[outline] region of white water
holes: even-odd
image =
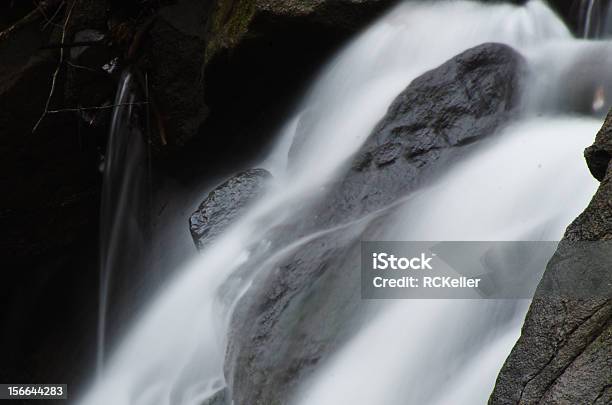
[[[133,113],[137,107],[132,104],[137,103],[135,79],[131,72],[125,71],[121,77],[115,100],[115,107],[113,112],[104,162],[104,181],[101,202],[100,259],[100,281],[99,298],[97,371],[100,376],[104,367],[107,329],[107,320],[109,309],[109,300],[116,283],[125,280],[121,274],[127,270],[136,273],[138,268],[143,266],[147,225],[147,213],[150,208],[150,179],[148,155],[143,135],[135,123],[136,117]],[[129,244],[129,250],[124,247]]]
[[[79,403],[88,405],[159,404],[197,404],[225,384],[222,371],[228,315],[236,294],[249,287],[248,275],[230,294],[218,289],[238,265],[249,261],[248,247],[299,209],[300,202],[318,194],[318,188],[333,178],[340,165],[359,147],[394,98],[416,76],[472,46],[491,41],[508,43],[526,54],[534,67],[553,70],[557,63],[536,63],[542,50],[555,46],[568,50],[553,57],[579,60],[581,53],[572,51],[581,46],[543,3],[535,0],[525,7],[460,2],[416,4],[407,2],[389,13],[340,53],[315,83],[296,116],[289,119],[276,148],[264,163],[276,176],[268,195],[196,260],[187,267],[155,299],[112,355],[100,381],[95,383]],[[510,308],[511,314],[489,334],[469,327],[470,318],[481,313],[493,318],[509,310],[492,303],[473,302],[457,308],[456,303],[408,301],[396,303],[374,320],[303,387],[304,403],[315,404],[336,403],[379,403],[386,389],[398,386],[371,377],[375,372],[400,377],[411,392],[398,391],[406,403],[429,403],[435,398],[425,395],[446,380],[440,364],[450,363],[450,370],[462,370],[466,383],[477,384],[482,377],[490,384],[516,337],[523,304]],[[490,185],[507,185],[504,202],[486,200],[498,194],[485,192],[479,203],[485,205],[491,216],[481,221],[473,216],[488,213],[473,202],[434,188],[426,193],[441,203],[455,201],[454,219],[461,214],[470,225],[483,224],[477,233],[483,239],[502,237],[496,223],[510,227],[526,220],[538,224],[552,216],[559,224],[549,232],[558,238],[563,227],[584,207],[595,186],[581,160],[582,148],[593,138],[598,124],[571,119],[543,118],[509,130],[499,142],[467,162],[459,177],[463,183],[459,196],[470,196],[465,190]],[[309,128],[307,142],[298,150],[290,170],[286,168],[288,148],[300,123]],[[563,191],[560,202],[543,200],[538,188],[547,184]],[[446,223],[429,207],[423,207],[422,218],[436,216],[440,238],[448,236]],[[544,159],[540,176],[533,178],[533,166],[520,166],[527,156]],[[479,403],[460,391],[460,380],[451,380],[445,395],[462,394],[466,404]],[[468,359],[461,355],[462,343],[480,341],[483,346]],[[408,313],[416,314],[409,330],[399,331],[393,326]],[[506,163],[478,171],[478,167],[495,163],[500,152]],[[367,344],[388,339],[390,351]],[[417,372],[420,364],[424,378],[407,382],[408,376]],[[451,237],[463,239],[465,227],[458,225]],[[432,239],[436,234],[411,234],[415,239]],[[286,252],[270,252],[269,265]],[[421,345],[403,345],[406,335]],[[424,366],[428,357],[435,360],[429,370]],[[532,187],[537,194],[520,189],[523,185]],[[478,183],[469,177],[477,174],[484,177]],[[519,210],[523,215],[520,222],[513,221]],[[560,165],[562,174],[551,169]],[[546,204],[555,212],[548,214]],[[261,269],[253,268],[250,276]]]
[[[584,38],[588,38],[592,30],[593,11],[596,1],[597,0],[587,0],[586,8],[585,13],[586,11],[586,17],[584,27],[583,36]]]
[[[581,29],[583,38],[609,38],[612,33],[610,25],[610,18],[612,15],[612,6],[610,2],[606,0],[581,0],[577,11],[581,17],[583,22],[582,26],[578,26]]]
[[[425,300],[398,300],[386,306],[376,318],[322,369],[319,375],[303,387],[298,404],[330,405],[339,403],[388,405],[403,404],[486,404],[497,374],[518,336],[527,303],[519,301]],[[433,187],[420,194],[401,210],[384,240],[559,240],[566,227],[588,203],[597,183],[587,171],[581,153],[591,142],[601,123],[593,119],[565,118],[548,118],[527,121],[510,127],[498,138],[489,141],[480,152],[456,167]]]

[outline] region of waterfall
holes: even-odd
[[[578,27],[582,34],[583,38],[597,38],[608,37],[612,32],[609,23],[612,10],[611,3],[607,0],[581,0],[579,4],[579,14],[580,18]]]
[[[396,300],[378,310],[376,317],[310,380],[304,384],[296,404],[330,405],[339,403],[392,405],[400,403],[413,404],[486,404],[498,372],[518,337],[528,304],[527,300]],[[582,151],[590,144],[600,124],[597,120],[581,118],[530,119],[509,127],[497,138],[486,142],[479,152],[456,167],[432,187],[419,194],[399,211],[381,240],[501,240],[557,240],[562,236],[564,229],[587,204],[597,185],[584,166]],[[547,153],[554,144],[554,153]]]
[[[597,129],[597,120],[577,117],[561,109],[563,92],[555,91],[573,71],[571,67],[585,64],[610,47],[606,42],[594,45],[573,39],[565,26],[542,1],[532,1],[524,6],[457,1],[402,3],[356,38],[330,62],[315,81],[295,114],[287,120],[275,147],[261,164],[275,175],[269,191],[243,217],[173,278],[156,296],[113,351],[102,375],[79,400],[82,405],[199,404],[222,390],[226,384],[223,371],[229,321],[235,303],[250,286],[254,276],[278,263],[284,256],[316,235],[308,235],[275,251],[266,251],[266,259],[248,267],[248,274],[233,274],[236,269],[253,259],[252,245],[266,246],[265,235],[300,212],[303,202],[323,193],[324,185],[335,179],[341,166],[360,147],[392,101],[414,78],[468,48],[486,42],[503,42],[525,54],[531,71],[523,115],[500,135],[483,146],[450,175],[442,178],[402,208],[400,218],[413,218],[409,233],[399,220],[382,233],[398,240],[441,240],[475,238],[487,240],[517,240],[535,231],[541,239],[559,239],[564,227],[576,216],[596,189],[584,166],[581,151],[592,139]],[[484,403],[496,374],[517,336],[527,302],[426,302],[408,299],[377,308],[379,316],[366,322],[361,331],[321,365],[311,378],[303,382],[294,402],[298,404],[377,403],[444,404],[444,398],[453,397],[453,404]],[[594,98],[590,81],[585,84],[588,107]],[[456,208],[451,216],[440,206],[451,201]],[[397,328],[409,316],[411,329]]]
[[[124,273],[133,273],[142,267],[145,260],[150,207],[150,174],[148,150],[141,127],[144,110],[138,98],[138,87],[135,77],[130,71],[125,71],[120,79],[113,111],[103,167],[103,187],[101,205],[99,314],[98,319],[98,342],[97,365],[99,378],[103,373],[107,332],[108,312],[111,297],[117,297],[119,288],[113,288],[113,278],[117,277],[121,281],[126,280]]]
[[[587,0],[585,3],[585,14],[586,15],[585,20],[584,26],[583,35],[584,38],[588,38],[590,35],[592,31],[592,27],[594,8],[596,1],[597,0]]]

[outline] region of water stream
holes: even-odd
[[[530,74],[521,117],[492,140],[485,142],[462,164],[405,204],[398,221],[381,233],[398,240],[519,240],[535,233],[543,240],[558,240],[569,223],[585,207],[597,186],[584,165],[582,150],[592,141],[600,122],[576,114],[592,112],[598,88],[608,89],[604,68],[578,76],[579,68],[592,62],[612,50],[610,43],[575,40],[557,16],[541,1],[531,1],[525,6],[456,1],[402,3],[346,46],[319,75],[294,116],[288,118],[275,147],[261,164],[275,175],[267,194],[205,251],[179,272],[151,301],[147,309],[113,350],[101,377],[80,400],[82,405],[199,404],[225,385],[223,370],[228,322],[237,297],[249,287],[252,276],[272,266],[296,245],[285,246],[282,251],[270,252],[268,259],[232,285],[233,292],[221,287],[239,266],[249,263],[250,247],[276,226],[300,212],[300,202],[322,193],[321,186],[334,179],[343,163],[359,148],[392,101],[414,78],[468,48],[486,42],[503,42],[520,51],[528,60]],[[302,382],[295,404],[485,404],[498,370],[516,339],[528,302],[468,301],[457,302],[405,300],[387,304],[344,347],[321,364],[312,377]],[[578,106],[566,104],[564,97],[576,90],[563,87],[573,77],[585,96]],[[308,135],[297,142],[298,127]]]
[[[401,403],[416,404],[486,404],[498,372],[517,339],[529,300],[396,300],[379,310],[377,316],[310,381],[305,382],[297,404],[331,405],[340,403],[393,405]],[[509,127],[499,137],[486,143],[478,153],[465,161],[434,185],[411,200],[400,210],[381,240],[497,240],[502,241],[525,240],[558,240],[566,227],[588,202],[596,186],[585,167],[580,151],[590,144],[600,124],[597,120],[574,118],[547,118],[529,120]],[[554,153],[545,153],[554,144]]]
[[[150,219],[149,217],[151,198],[149,157],[141,123],[145,108],[138,97],[139,88],[135,76],[129,70],[121,76],[115,102],[103,166],[104,174],[101,209],[100,250],[100,276],[97,369],[100,377],[104,366],[107,336],[109,301],[112,296],[117,297],[118,287],[125,279],[125,273],[136,273],[144,267],[146,262],[146,251]]]

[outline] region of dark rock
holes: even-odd
[[[351,170],[336,191],[332,206],[323,212],[333,212],[335,217],[343,210],[346,218],[367,213],[391,203],[418,184],[420,174],[425,166],[445,156],[446,152],[454,147],[465,145],[491,133],[508,118],[508,114],[513,111],[520,95],[519,82],[524,61],[508,46],[494,44],[484,44],[464,52],[439,67],[418,77],[395,100],[382,120],[354,159]]]
[[[606,175],[612,153],[612,118],[609,114],[604,124],[596,136],[594,144],[585,150],[585,156],[589,170],[594,177],[599,181],[603,181]]]
[[[283,0],[279,1],[239,0],[220,0],[208,20],[204,68],[202,82],[190,81],[192,85],[204,84],[204,97],[210,114],[187,148],[181,149],[175,159],[190,177],[202,169],[199,163],[203,161],[225,165],[224,153],[243,159],[252,158],[267,147],[278,127],[294,107],[294,103],[321,67],[338,48],[398,0]],[[194,162],[185,169],[185,162]]]
[[[609,270],[612,263],[610,252],[610,242],[612,235],[612,175],[606,169],[609,158],[602,158],[612,140],[611,121],[612,116],[608,115],[603,127],[598,134],[594,145],[587,149],[587,161],[594,176],[601,180],[601,185],[587,208],[568,228],[555,254],[549,263],[534,298],[523,326],[521,336],[506,361],[498,377],[495,387],[488,404],[532,404],[536,403],[557,404],[610,404],[612,381],[612,295]],[[595,282],[586,289],[577,290],[582,284]]]
[[[154,149],[184,166],[188,160],[196,166],[203,161],[210,163],[219,158],[219,151],[245,155],[261,151],[277,123],[271,116],[284,117],[289,99],[299,92],[306,78],[310,77],[332,51],[396,0],[288,0],[276,1],[254,0],[182,0],[162,3],[150,23],[142,23],[131,36],[131,44],[136,43],[139,34],[143,39],[137,52],[139,64],[148,75],[152,97],[162,135],[161,143],[154,142]],[[124,11],[130,9],[132,14],[144,14],[149,4],[114,6]],[[186,143],[193,140],[195,146],[183,149]],[[223,139],[217,139],[216,133],[223,133]],[[234,118],[239,112],[241,120]],[[251,128],[261,128],[256,133]]]
[[[89,29],[103,31],[107,29],[107,21],[110,4],[108,0],[83,0],[75,1],[73,0],[69,2],[70,7],[74,2],[74,7],[67,28],[67,39],[73,38],[78,31]]]
[[[289,22],[313,26],[338,28],[352,32],[360,28],[394,1],[389,0],[236,0],[220,0],[212,17],[209,40],[207,47],[207,59],[211,59],[223,48],[235,48],[247,36],[255,36],[268,29],[270,25],[285,24]]]
[[[376,239],[377,224],[385,219],[384,215],[363,224],[350,221],[377,210],[392,211],[392,204],[418,187],[421,182],[463,153],[469,143],[495,131],[512,112],[519,92],[523,58],[506,45],[484,44],[463,53],[413,81],[397,98],[356,156],[340,182],[331,186],[328,195],[303,215],[304,220],[284,232],[275,230],[277,243],[287,243],[305,234],[324,229],[336,229],[306,242],[277,266],[259,277],[237,308],[233,318],[226,364],[226,376],[235,404],[261,404],[286,403],[297,381],[306,375],[358,326],[360,310],[359,240]],[[250,269],[257,265],[250,261]]]
[[[261,196],[270,177],[270,173],[263,169],[252,169],[236,175],[213,190],[190,217],[190,231],[197,248],[201,250],[224,230],[242,213],[248,205]]]
[[[210,7],[209,2],[188,1],[160,9],[157,17],[148,29],[148,39],[143,45],[143,52],[146,59],[145,66],[150,76],[151,94],[159,114],[164,133],[164,143],[175,149],[184,145],[186,141],[195,136],[202,124],[208,117],[209,109],[205,103],[205,89],[204,66],[206,47],[204,36],[206,32],[205,24]]]

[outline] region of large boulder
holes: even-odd
[[[612,114],[609,114],[593,145],[586,150],[587,161],[593,175],[601,181],[600,187],[587,208],[568,228],[539,285],[523,326],[521,336],[501,370],[489,402],[492,405],[545,403],[550,404],[610,404],[612,400],[612,276],[609,269],[612,264],[611,248],[612,232],[612,173],[609,168],[609,154],[612,137]]]
[[[247,207],[263,194],[266,185],[271,176],[269,172],[263,169],[252,169],[237,174],[210,192],[206,198],[191,216],[189,222],[191,235],[198,250],[202,249],[221,233],[243,213]]]
[[[325,212],[348,217],[367,213],[391,203],[412,189],[419,180],[424,167],[442,158],[452,149],[468,144],[494,132],[497,127],[506,120],[516,105],[520,95],[519,80],[524,61],[509,47],[499,44],[485,44],[466,51],[437,68],[417,78],[396,98],[383,119],[363,146],[353,161],[351,169],[335,192],[333,203]]]
[[[376,210],[390,209],[394,202],[417,188],[422,181],[470,148],[470,143],[494,132],[512,114],[519,92],[523,58],[510,48],[500,44],[484,44],[463,53],[413,81],[395,100],[337,184],[329,185],[328,195],[303,215],[304,220],[285,230],[276,230],[270,238],[282,245],[305,234],[324,229],[328,231],[306,239],[301,246],[268,272],[261,275],[238,306],[233,318],[226,364],[226,375],[233,401],[238,405],[286,403],[299,380],[306,375],[357,327],[360,310],[359,240],[375,236],[378,221],[384,221],[384,216],[369,222],[352,221]],[[258,264],[251,260],[250,268]]]

